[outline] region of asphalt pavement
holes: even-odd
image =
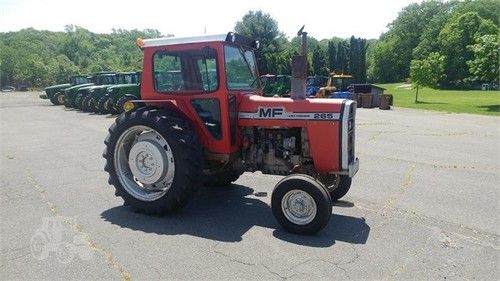
[[[334,205],[331,220],[324,230],[313,236],[300,236],[287,233],[276,222],[269,207],[272,188],[282,177],[245,172],[230,188],[202,188],[185,209],[171,216],[153,217],[134,213],[116,197],[104,171],[103,141],[115,117],[85,113],[50,104],[49,100],[41,100],[35,92],[15,93],[0,93],[0,280],[93,280],[97,279],[116,280],[186,279],[193,280],[339,280],[352,279],[403,280],[410,279],[455,280],[468,279],[493,280],[499,278],[500,250],[499,238],[500,134],[500,118],[496,117],[413,110],[398,108],[387,111],[376,109],[359,109],[357,116],[356,152],[360,160],[360,169],[347,196]]]

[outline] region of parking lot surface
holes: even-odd
[[[163,217],[152,217],[134,213],[114,194],[114,188],[107,183],[107,175],[103,170],[103,141],[115,117],[84,113],[51,104],[38,98],[38,93],[1,93],[0,102],[0,279],[91,280],[97,279],[122,280],[167,279],[226,280],[245,279],[271,280],[420,279],[474,279],[493,280],[499,277],[499,254],[500,118],[493,117],[409,110],[398,108],[388,111],[373,109],[359,109],[357,117],[356,154],[360,159],[360,169],[347,196],[334,205],[332,217],[327,227],[315,236],[298,236],[284,232],[275,220],[269,207],[272,188],[282,177],[247,172],[229,188],[202,188],[186,208],[174,215]]]

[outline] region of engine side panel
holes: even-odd
[[[252,95],[242,96],[239,108],[239,117],[238,126],[243,127],[272,128],[306,128],[309,148],[316,170],[320,172],[338,172],[341,168],[340,164],[341,146],[340,148],[341,134],[340,123],[343,105],[343,100],[319,99],[294,100],[286,98],[269,98]]]

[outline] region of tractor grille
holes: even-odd
[[[341,116],[341,142],[340,149],[341,151],[340,156],[341,169],[344,171],[348,170],[351,163],[355,162],[356,159],[355,154],[355,126],[356,110],[357,106],[355,101],[346,100],[343,105]]]
[[[347,147],[348,155],[348,163],[352,163],[354,161],[355,157],[355,119],[356,103],[352,103],[349,108],[348,123]]]

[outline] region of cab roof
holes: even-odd
[[[226,34],[208,35],[192,37],[170,37],[150,39],[142,39],[143,44],[142,47],[152,47],[174,45],[195,43],[212,42],[232,42],[232,43],[256,49],[259,45],[258,41],[232,32]]]

